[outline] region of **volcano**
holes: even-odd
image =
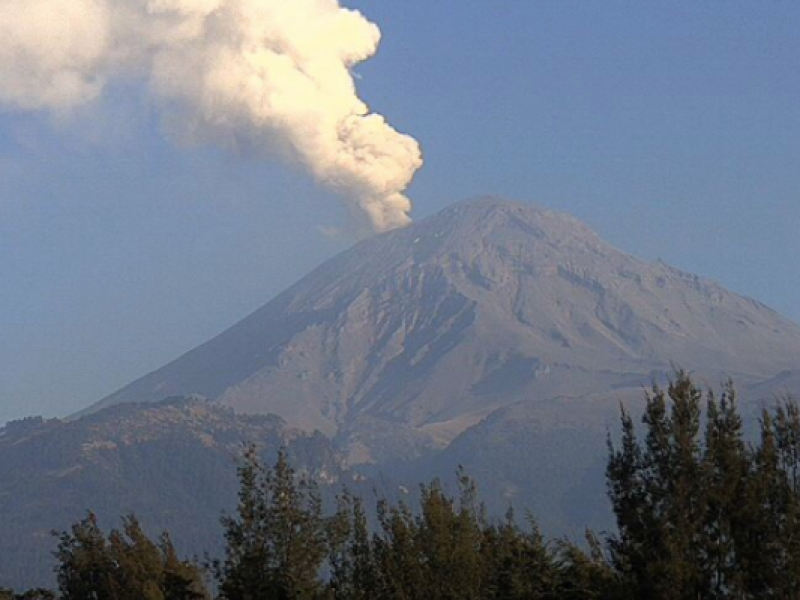
[[[716,283],[658,262],[645,262],[612,247],[581,222],[568,215],[532,205],[491,198],[462,202],[408,227],[367,239],[327,262],[248,317],[210,341],[97,403],[91,410],[126,402],[154,402],[169,396],[200,395],[242,413],[275,413],[300,430],[319,431],[341,443],[352,465],[419,456],[442,449],[468,429],[523,402],[544,406],[559,419],[598,419],[597,411],[579,408],[587,398],[620,398],[666,376],[677,363],[715,385],[728,377],[748,387],[785,379],[800,362],[800,327],[759,302],[728,291]]]
[[[579,539],[587,526],[599,532],[614,529],[604,482],[607,437],[617,435],[620,401],[636,414],[643,402],[645,388],[670,376],[675,364],[692,370],[695,380],[712,387],[731,377],[737,386],[746,423],[758,424],[752,413],[774,393],[800,391],[800,327],[762,304],[660,262],[644,262],[614,248],[573,217],[530,205],[489,198],[458,204],[414,225],[363,241],[324,264],[238,324],[162,368],[126,386],[70,421],[22,420],[0,431],[0,555],[13,558],[0,566],[0,586],[53,585],[52,530],[63,530],[93,508],[107,526],[117,525],[119,516],[133,510],[152,531],[167,529],[187,556],[219,548],[215,521],[236,506],[235,460],[242,441],[256,443],[268,453],[286,447],[294,463],[336,494],[343,484],[363,495],[403,498],[434,476],[447,480],[461,464],[475,480],[490,514],[501,515],[510,507],[531,511],[544,534]]]

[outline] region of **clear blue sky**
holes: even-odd
[[[421,142],[427,162],[411,189],[417,219],[462,198],[489,193],[530,201],[575,214],[620,248],[647,259],[660,258],[762,301],[800,321],[800,4],[795,1],[617,2],[498,0],[352,0],[344,4],[361,9],[383,29],[384,41],[378,57],[358,68],[360,92],[371,105]],[[254,309],[347,244],[325,237],[317,228],[340,224],[344,217],[337,201],[298,170],[208,150],[176,150],[160,135],[156,116],[136,88],[119,88],[108,94],[100,107],[71,123],[55,124],[37,115],[0,114],[0,422],[30,414],[60,415],[79,409],[209,338]]]

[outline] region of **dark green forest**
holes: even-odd
[[[609,500],[617,521],[614,532],[587,532],[585,540],[547,539],[537,529],[535,514],[516,515],[510,506],[504,519],[488,516],[476,486],[464,470],[457,474],[458,487],[451,490],[437,480],[421,485],[418,503],[368,501],[342,490],[334,510],[325,509],[315,482],[294,470],[285,451],[272,466],[261,464],[256,446],[246,446],[239,469],[238,508],[220,519],[225,551],[220,557],[178,557],[167,532],[154,540],[147,536],[134,515],[123,516],[121,528],[105,533],[92,513],[66,531],[53,534],[58,590],[0,591],[0,600],[35,599],[94,600],[274,600],[619,599],[800,599],[800,408],[793,400],[781,400],[761,412],[758,437],[748,440],[731,383],[717,393],[702,390],[685,372],[677,372],[666,389],[656,386],[648,393],[640,425],[621,407],[621,431],[609,433],[606,477]]]

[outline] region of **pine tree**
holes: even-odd
[[[780,401],[775,411],[774,422],[775,442],[781,478],[777,486],[779,493],[777,500],[777,514],[772,516],[778,523],[779,569],[777,591],[785,598],[800,598],[800,407],[790,398]]]
[[[472,599],[480,597],[482,581],[481,536],[480,525],[473,505],[474,487],[469,479],[460,475],[461,497],[460,506],[456,506],[455,500],[446,494],[440,482],[436,479],[429,485],[421,486],[420,514],[416,530],[416,544],[423,561],[425,584],[430,598],[447,598]]]
[[[484,594],[484,598],[513,600],[554,598],[558,577],[557,565],[533,519],[528,518],[528,531],[522,530],[516,521],[513,510],[509,509],[504,520],[498,524],[488,525],[484,530],[484,555],[487,562],[487,581]]]
[[[121,590],[115,571],[115,565],[108,548],[106,539],[98,524],[96,516],[91,512],[85,519],[73,525],[70,532],[60,533],[58,548],[55,554],[58,561],[57,576],[61,597],[65,600],[121,600]]]
[[[785,480],[781,470],[772,413],[764,409],[760,422],[760,442],[750,453],[751,474],[746,496],[742,500],[745,507],[747,519],[737,534],[739,542],[739,558],[746,592],[750,598],[775,597],[774,591],[782,587],[783,556],[782,547],[782,517],[785,494]]]
[[[108,552],[114,565],[114,576],[119,590],[118,594],[119,600],[164,600],[162,575],[163,571],[162,558],[158,546],[145,535],[137,519],[132,516],[123,517],[123,531],[113,530],[109,536]]]
[[[114,530],[106,537],[98,525],[96,517],[90,513],[88,517],[72,526],[71,531],[59,535],[57,574],[61,598],[68,600],[202,600],[209,598],[198,569],[194,564],[179,559],[167,535],[163,534],[160,546],[150,540],[143,531],[137,519],[132,515],[124,517],[122,530]]]
[[[237,516],[223,518],[226,540],[225,559],[212,564],[223,595],[227,600],[252,600],[264,598],[301,600],[313,598],[322,590],[318,574],[326,555],[325,532],[319,495],[312,483],[303,478],[296,482],[294,472],[289,464],[285,451],[281,451],[273,469],[264,469],[259,462],[255,448],[250,446],[246,449],[244,463],[239,470],[240,488]]]
[[[587,531],[586,536],[587,552],[573,543],[566,540],[559,541],[556,556],[556,564],[558,575],[556,586],[552,597],[561,600],[601,600],[610,599],[621,600],[626,598],[622,585],[603,553],[602,544],[592,532]]]
[[[263,471],[254,446],[249,446],[245,449],[243,462],[238,469],[239,487],[239,500],[236,517],[223,517],[222,524],[225,531],[225,559],[212,563],[212,569],[219,582],[219,587],[223,597],[229,600],[252,600],[269,597],[273,590],[272,575],[269,570],[274,561],[272,556],[266,520],[267,506],[262,487]]]
[[[361,500],[346,492],[338,497],[338,511],[328,522],[327,528],[328,546],[328,563],[330,570],[329,588],[337,599],[352,600],[368,600],[376,596],[378,585],[378,577],[374,560],[374,554],[365,511]]]
[[[656,540],[650,533],[653,528],[653,520],[648,513],[647,499],[642,478],[643,474],[642,455],[640,446],[636,436],[633,420],[625,408],[621,407],[621,420],[622,436],[620,450],[615,449],[610,437],[608,441],[609,456],[606,474],[609,495],[618,526],[618,532],[607,540],[612,565],[632,589],[647,590],[652,587],[648,573],[647,565],[652,559],[652,547]]]
[[[309,599],[318,594],[321,587],[318,576],[326,555],[325,535],[321,501],[314,483],[304,477],[295,483],[295,472],[289,464],[285,450],[281,451],[274,468],[266,480],[269,502],[266,516],[267,527],[272,545],[272,553],[275,558],[274,572],[278,599]]]
[[[706,480],[706,511],[702,545],[704,562],[703,567],[708,573],[710,587],[707,597],[720,599],[740,596],[745,593],[742,553],[746,544],[745,531],[753,511],[746,501],[750,480],[750,464],[743,438],[742,421],[737,409],[733,385],[729,381],[719,401],[709,392],[707,403],[704,465]]]
[[[672,406],[669,424],[670,445],[666,450],[659,449],[658,454],[666,454],[667,461],[656,470],[664,479],[653,486],[654,493],[663,495],[660,522],[667,544],[668,560],[662,562],[665,579],[661,589],[665,597],[676,597],[685,598],[708,597],[708,583],[706,575],[698,566],[702,563],[702,532],[705,516],[707,488],[701,458],[701,448],[699,439],[702,393],[685,372],[678,372],[668,391]]]
[[[402,502],[395,506],[390,506],[386,500],[380,500],[377,505],[377,512],[381,531],[373,536],[373,542],[377,579],[377,584],[374,597],[389,600],[406,600],[424,597],[427,589],[423,557],[417,544],[418,534],[417,530],[418,524],[408,506]]]
[[[161,537],[159,546],[162,558],[163,569],[162,580],[162,585],[164,600],[206,600],[209,596],[205,586],[201,572],[197,565],[180,559],[176,551],[169,535],[165,532]]]
[[[612,563],[626,579],[636,598],[662,599],[707,597],[709,585],[707,572],[697,567],[703,563],[702,535],[706,514],[706,483],[699,436],[702,393],[684,371],[677,371],[666,392],[656,385],[648,396],[642,420],[647,430],[643,446],[637,442],[631,417],[623,411],[622,416],[623,437],[620,451],[611,444],[607,473],[609,491],[619,530],[618,534],[609,538],[609,547]]]

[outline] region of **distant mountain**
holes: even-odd
[[[92,509],[106,528],[119,527],[119,517],[134,511],[154,535],[167,528],[182,551],[190,555],[217,550],[222,542],[219,520],[223,510],[232,511],[236,505],[237,484],[236,469],[244,442],[257,444],[267,461],[273,461],[279,447],[286,447],[296,468],[309,472],[322,483],[338,481],[343,462],[328,440],[321,435],[308,435],[288,427],[276,416],[242,416],[200,400],[175,399],[147,405],[124,404],[72,422],[34,418],[9,423],[0,434],[0,588],[54,584],[52,552],[57,544],[50,532],[65,530]]]
[[[407,228],[370,238],[326,263],[259,310],[214,339],[101,401],[94,409],[126,402],[151,402],[170,395],[201,394],[243,413],[276,413],[292,425],[309,431],[318,429],[347,449],[351,463],[419,456],[447,446],[454,438],[498,409],[529,399],[539,402],[560,397],[559,405],[568,412],[573,398],[625,389],[638,389],[669,372],[677,362],[716,383],[729,376],[744,384],[768,379],[800,364],[800,327],[755,300],[733,294],[713,282],[666,265],[641,261],[610,246],[582,223],[568,215],[525,204],[488,198],[459,204]]]
[[[247,318],[205,344],[104,399],[71,422],[29,421],[12,424],[0,432],[0,558],[19,546],[15,566],[0,565],[0,587],[7,582],[35,583],[52,543],[45,531],[65,526],[90,506],[109,518],[133,509],[151,528],[169,527],[183,547],[197,553],[213,544],[219,509],[232,506],[236,490],[234,456],[242,440],[257,441],[270,450],[287,443],[298,464],[331,483],[358,481],[362,489],[413,490],[421,479],[451,474],[459,463],[476,476],[491,509],[498,514],[510,505],[532,509],[546,533],[578,535],[587,526],[603,529],[611,524],[603,478],[607,434],[617,432],[619,401],[637,410],[652,381],[665,381],[676,364],[689,368],[700,382],[716,387],[723,379],[734,378],[749,413],[772,395],[800,391],[800,327],[758,302],[730,292],[713,282],[663,264],[641,261],[612,247],[575,218],[534,206],[488,198],[453,206],[410,227],[365,240],[326,263]],[[199,395],[211,400],[161,402],[165,397]]]

